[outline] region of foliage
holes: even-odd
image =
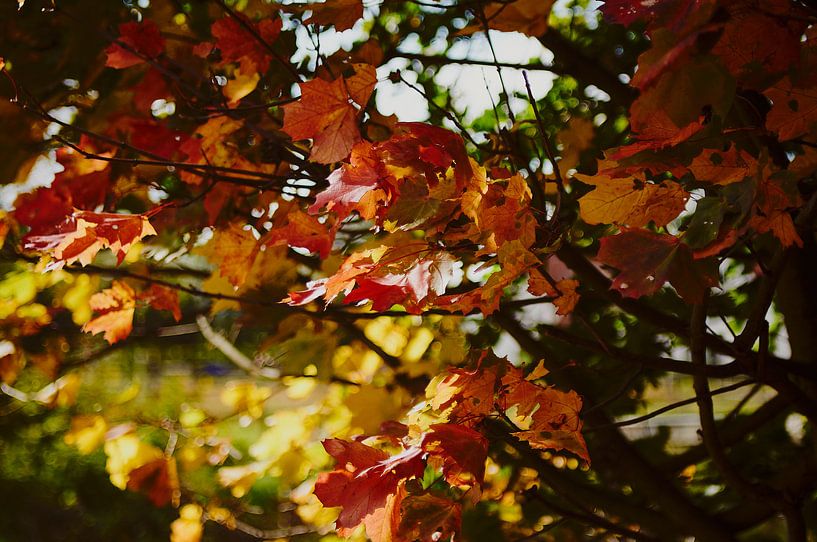
[[[582,1],[489,0],[284,3],[261,1],[94,3],[83,0],[31,1],[0,7],[3,126],[0,167],[6,209],[0,215],[1,492],[15,514],[0,521],[1,539],[244,540],[249,539],[496,540],[551,539],[722,540],[807,539],[817,513],[817,463],[811,422],[816,418],[814,288],[817,121],[815,5],[787,0],[607,1],[599,11]],[[479,65],[492,108],[466,108],[445,74]],[[627,431],[688,404],[701,441],[668,431]],[[400,122],[401,106],[387,103],[393,89],[423,101],[426,119]],[[521,63],[502,60],[503,45],[525,37],[546,52]],[[488,57],[456,56],[471,47]],[[534,71],[553,75],[547,89]],[[677,403],[671,389],[689,390]]]

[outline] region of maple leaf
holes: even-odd
[[[118,119],[116,126],[118,131],[129,136],[132,145],[137,148],[159,156],[164,159],[168,160],[172,159],[188,137],[184,132],[170,129],[163,123],[156,120],[127,116]]]
[[[179,299],[178,291],[169,287],[154,283],[147,289],[141,292],[138,297],[141,300],[146,302],[152,307],[157,310],[165,310],[170,311],[173,316],[175,321],[179,321],[182,317]]]
[[[219,116],[210,119],[195,130],[193,134],[182,143],[179,149],[187,158],[186,162],[191,164],[220,166],[225,167],[232,167],[239,159],[234,145],[229,141],[229,137],[242,128],[244,121],[232,119],[227,116]],[[181,178],[184,182],[194,185],[201,185],[201,176],[188,171],[181,171]]]
[[[242,286],[246,280],[261,246],[250,231],[246,230],[241,223],[231,223],[225,228],[216,230],[214,237],[204,248],[202,252],[214,263],[218,265],[219,274],[227,279],[236,288]]]
[[[409,495],[402,502],[398,535],[404,539],[417,540],[424,542],[439,542],[459,540],[459,535],[461,524],[461,505],[452,500],[426,493],[422,495]]]
[[[16,221],[30,228],[28,235],[32,236],[46,234],[58,225],[76,209],[91,210],[102,204],[109,188],[110,176],[109,164],[102,160],[87,159],[71,148],[60,148],[57,152],[57,161],[65,169],[56,174],[51,186],[39,188],[32,193],[19,195],[15,201],[13,215]],[[85,139],[81,139],[80,146],[84,149],[106,156],[112,156],[113,153],[100,152]]]
[[[463,425],[449,424],[434,424],[430,426],[431,431],[424,434],[421,445],[424,451],[442,461],[442,470],[446,480],[453,485],[469,485],[474,483],[483,484],[488,448],[488,441],[483,435],[471,428]]]
[[[794,139],[809,132],[817,122],[817,91],[811,78],[795,85],[789,77],[786,77],[765,91],[765,95],[772,101],[773,105],[766,118],[766,125],[767,129],[778,134],[779,140],[784,141]]]
[[[498,366],[495,362],[483,363],[487,356],[487,352],[482,352],[474,369],[448,369],[449,374],[434,387],[429,386],[427,393],[432,393],[431,400],[432,407],[436,410],[443,411],[453,408],[448,415],[449,419],[457,423],[474,425],[494,410],[494,399],[499,380]]]
[[[281,244],[307,249],[311,252],[317,252],[323,260],[329,256],[334,238],[335,230],[322,223],[316,218],[302,211],[296,203],[282,205],[276,211],[271,229],[259,239],[259,244],[270,246]]]
[[[772,75],[786,71],[790,66],[798,61],[800,56],[800,38],[806,26],[802,21],[786,20],[776,14],[772,15],[757,11],[737,8],[732,10],[731,17],[728,24],[724,27],[719,40],[712,52],[719,56],[730,72],[740,79],[759,82]]]
[[[352,28],[355,24],[363,15],[363,4],[361,0],[328,0],[322,3],[312,4],[303,7],[313,12],[307,21],[312,24],[325,25],[323,26],[333,25],[337,31],[344,31]]]
[[[172,458],[161,457],[138,467],[131,471],[128,476],[127,489],[140,492],[146,493],[151,501],[155,506],[160,507],[170,504],[177,506],[180,498],[180,492],[176,461]]]
[[[93,334],[104,333],[104,338],[109,344],[113,344],[128,337],[132,329],[136,298],[134,290],[124,282],[113,281],[111,287],[93,295],[89,301],[91,308],[101,314],[88,322],[83,326],[83,331]]]
[[[301,84],[301,96],[298,101],[284,106],[284,124],[282,130],[291,136],[294,140],[313,139],[311,160],[321,163],[331,163],[339,161],[347,157],[355,144],[361,140],[357,123],[362,111],[366,105],[376,84],[376,71],[371,65],[357,64],[353,66],[355,74],[349,78],[339,77],[330,82],[318,78]]]
[[[628,26],[640,20],[646,21],[653,27],[660,25],[666,25],[677,33],[681,33],[681,26],[690,26],[702,19],[706,20],[716,5],[715,0],[605,0],[600,9],[607,21]]]
[[[781,243],[785,248],[794,245],[802,247],[803,242],[798,233],[789,210],[802,206],[802,201],[798,192],[791,186],[786,186],[785,178],[779,179],[772,177],[768,177],[760,183],[758,198],[754,209],[754,213],[749,222],[749,226],[759,233],[771,232]]]
[[[533,383],[531,378],[526,378],[520,369],[508,365],[502,378],[498,401],[499,405],[507,411],[514,406],[516,410],[515,415],[520,418],[530,418],[529,427],[522,431],[516,431],[514,435],[530,444],[534,449],[567,450],[589,462],[589,456],[584,439],[581,433],[582,424],[579,414],[582,407],[581,397],[573,391],[563,392],[551,387],[544,387]]]
[[[148,59],[154,59],[164,52],[164,40],[157,25],[151,20],[145,20],[141,22],[131,22],[120,24],[118,43],[112,43],[105,51],[107,55],[106,66],[114,68],[121,69],[143,63]]]
[[[60,268],[64,265],[78,261],[83,265],[89,264],[100,250],[108,247],[117,257],[118,263],[122,262],[131,246],[146,236],[157,234],[148,220],[148,215],[127,215],[74,210],[73,214],[56,227],[56,232],[40,235],[27,235],[23,240],[25,249],[50,253],[57,260],[48,265],[48,269]]]
[[[497,256],[499,270],[490,275],[485,284],[464,294],[451,294],[439,297],[435,302],[436,306],[452,312],[460,312],[467,314],[478,308],[486,316],[498,310],[500,300],[503,294],[503,290],[531,268],[542,262],[518,240],[508,241],[500,247]]]
[[[349,163],[345,163],[330,174],[327,180],[329,184],[328,188],[318,194],[314,203],[307,209],[311,213],[317,213],[323,209],[334,212],[341,219],[348,217],[352,212],[357,212],[363,219],[370,220],[374,218],[380,204],[386,200],[386,192],[378,189],[381,179],[387,176],[384,165],[377,152],[377,147],[367,142],[359,142],[352,149]]]
[[[614,178],[607,175],[591,175],[575,174],[575,178],[596,188],[579,199],[581,219],[590,224],[614,224],[641,227],[653,222],[659,226],[663,226],[675,219],[683,211],[689,195],[679,184],[672,181],[664,181],[659,184],[649,183],[638,177]]]
[[[130,88],[133,92],[133,103],[138,112],[150,112],[153,102],[159,99],[171,99],[172,95],[163,75],[158,69],[151,67],[145,74],[139,83]]]
[[[757,162],[750,154],[734,145],[730,145],[725,151],[710,149],[705,149],[690,163],[689,170],[698,181],[724,185],[742,181],[746,177],[752,175],[757,167]]]
[[[520,32],[528,36],[538,37],[544,34],[548,27],[548,19],[554,0],[515,0],[510,2],[489,2],[484,9],[484,17],[489,28],[496,30],[510,32]],[[484,24],[478,23],[467,27],[457,34],[464,35],[486,30]]]
[[[612,284],[612,288],[616,289],[625,297],[638,297],[654,293],[668,281],[688,303],[700,303],[706,289],[718,285],[717,275],[712,272],[704,262],[694,261],[691,250],[677,238],[670,235],[654,233],[647,230],[632,228],[625,228],[618,235],[602,238],[598,256],[598,260],[621,271]]]
[[[386,272],[369,272],[364,276],[356,278],[357,287],[345,296],[344,303],[351,303],[363,300],[371,300],[373,311],[385,310],[396,304],[404,304],[408,312],[419,312],[422,307],[434,298],[444,293],[446,285],[452,274],[454,260],[448,253],[440,251],[415,259],[406,265],[401,263],[397,269],[392,265],[383,268]]]
[[[336,522],[339,534],[346,536],[357,526],[365,521],[368,536],[373,539],[388,540],[388,535],[396,530],[396,518],[387,511],[398,509],[402,495],[401,487],[405,479],[422,476],[425,465],[421,457],[424,452],[420,447],[411,447],[394,456],[357,442],[350,443],[335,439],[324,440],[325,450],[336,459],[335,471],[320,474],[315,484],[314,493],[326,507],[343,507]]]
[[[529,274],[528,291],[536,296],[546,295],[554,297],[553,303],[557,308],[557,314],[563,316],[571,314],[579,300],[580,296],[576,291],[579,284],[578,280],[570,279],[564,279],[552,284],[541,272],[536,269],[532,269]]]
[[[240,63],[240,70],[246,77],[250,77],[259,72],[266,72],[272,59],[272,54],[248,29],[232,16],[226,16],[211,24],[211,33],[216,40],[215,45],[220,51],[222,64],[236,62]],[[257,24],[250,21],[243,15],[237,14],[247,26],[253,29],[258,36],[269,46],[277,40],[282,27],[282,20],[278,18],[265,18]]]

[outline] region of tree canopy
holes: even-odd
[[[817,6],[806,0],[607,0],[328,0],[322,3],[257,0],[149,1],[21,0],[0,5],[0,482],[1,540],[309,540],[438,541],[606,540],[807,541],[817,532],[817,458],[812,423],[817,415],[817,293],[812,275],[817,259]]]

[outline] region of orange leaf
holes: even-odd
[[[311,4],[307,7],[313,12],[307,23],[322,25],[333,25],[337,31],[342,31],[351,29],[354,25],[363,15],[363,4],[361,0],[328,0],[319,4]]]
[[[142,22],[127,22],[119,25],[120,36],[118,40],[122,45],[115,43],[111,44],[106,50],[107,57],[106,66],[121,69],[136,65],[157,57],[164,51],[164,39],[161,35],[158,26],[151,20],[146,20]]]
[[[159,508],[168,504],[178,505],[180,497],[180,491],[175,458],[161,457],[138,467],[130,472],[128,476],[127,486],[129,490],[146,493],[153,504]]]
[[[59,225],[52,234],[29,236],[24,237],[24,248],[49,253],[58,261],[50,263],[48,269],[58,268],[78,261],[83,265],[89,264],[100,250],[108,248],[117,255],[118,264],[122,262],[131,246],[146,236],[157,234],[148,220],[148,215],[125,215],[109,213],[98,213],[76,210]]]
[[[147,302],[152,307],[157,310],[169,310],[177,323],[181,318],[181,312],[178,291],[172,288],[158,284],[151,284],[150,287],[139,294],[139,299]]]
[[[376,83],[376,73],[374,67],[364,64],[354,65],[355,74],[347,79],[340,77],[330,82],[318,78],[301,84],[301,97],[298,101],[284,106],[284,125],[282,129],[295,140],[306,139],[313,139],[311,160],[322,163],[333,163],[346,158],[355,144],[362,139],[357,125],[361,107],[365,107]]]
[[[709,182],[716,184],[725,185],[741,181],[747,176],[751,175],[757,164],[753,157],[748,153],[732,145],[725,152],[712,149],[704,149],[702,153],[693,160],[688,168],[698,181]]]
[[[125,283],[118,281],[113,281],[111,288],[102,291],[92,296],[89,301],[91,308],[101,314],[84,325],[83,331],[93,334],[104,332],[104,338],[108,343],[113,344],[127,337],[131,333],[135,306],[135,293],[132,288]]]
[[[590,224],[606,224],[629,225],[635,227],[642,227],[652,221],[659,226],[663,226],[675,219],[683,210],[689,195],[679,184],[672,181],[665,181],[659,184],[649,183],[635,177],[621,178],[613,178],[607,175],[588,175],[576,174],[575,178],[596,188],[579,199],[581,219]]]

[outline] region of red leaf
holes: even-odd
[[[713,275],[704,262],[694,260],[691,250],[677,238],[670,235],[653,233],[645,229],[623,229],[620,234],[602,239],[598,256],[598,260],[621,271],[612,284],[612,288],[616,289],[625,297],[638,297],[654,293],[669,281],[686,301],[693,303],[700,302],[706,289],[718,285],[717,275]]]
[[[419,312],[430,299],[442,294],[453,269],[453,258],[445,252],[435,252],[434,254],[414,260],[404,272],[369,273],[364,277],[355,279],[358,287],[344,297],[344,303],[351,303],[363,300],[371,300],[373,311],[386,310],[396,304],[403,304],[409,312]]]
[[[180,494],[179,483],[175,459],[162,457],[132,470],[128,475],[127,489],[146,493],[153,504],[158,507],[165,506],[172,503],[178,505]]]
[[[348,442],[337,439],[324,440],[324,446],[328,453],[336,459],[335,471],[320,474],[316,483],[314,493],[325,506],[333,507],[338,506],[343,508],[336,523],[339,533],[344,535],[365,521],[367,517],[382,515],[386,508],[399,492],[401,484],[405,479],[422,476],[425,465],[422,459],[423,451],[420,447],[408,448],[398,455],[390,456],[381,451],[357,442]],[[367,524],[367,534],[374,539],[376,534],[370,531],[376,523]],[[391,526],[390,521],[386,528],[387,532],[396,529],[396,525]]]
[[[147,302],[153,308],[157,310],[165,310],[170,311],[177,323],[181,318],[181,312],[178,291],[169,287],[157,284],[151,284],[147,290],[142,291],[139,295],[139,299]]]
[[[398,534],[406,540],[418,540],[422,542],[441,542],[459,540],[459,533],[461,525],[461,505],[451,500],[429,494],[422,495],[410,495],[403,500],[401,508],[401,519]]]
[[[307,209],[311,213],[316,213],[323,209],[334,212],[341,219],[348,217],[352,212],[356,212],[363,218],[369,220],[373,219],[381,203],[386,200],[386,191],[377,189],[380,185],[381,180],[387,176],[385,166],[381,160],[378,152],[378,147],[366,142],[360,142],[352,148],[350,162],[334,170],[328,177],[329,187],[317,195],[315,202]]]
[[[312,13],[311,17],[308,19],[308,23],[322,25],[333,25],[338,32],[351,29],[354,25],[363,15],[363,4],[361,0],[328,0],[319,4],[311,4],[308,6]]]
[[[91,210],[104,203],[110,180],[109,163],[103,160],[87,159],[71,148],[62,148],[57,150],[57,161],[64,169],[56,175],[50,187],[41,187],[32,193],[20,195],[15,202],[13,215],[16,221],[30,228],[29,235],[41,235],[51,231],[76,209]],[[83,137],[80,142],[80,147],[107,157],[108,153],[100,152]]]
[[[446,480],[453,485],[471,484],[475,481],[479,484],[483,484],[488,447],[488,441],[482,434],[466,426],[451,424],[435,424],[430,426],[431,432],[425,434],[422,441],[422,449],[433,456],[439,457],[443,462],[442,467]]]
[[[132,288],[125,283],[118,281],[113,281],[111,287],[93,295],[89,301],[90,306],[95,312],[102,313],[88,322],[83,326],[83,331],[93,334],[104,332],[104,338],[110,345],[128,337],[131,331],[135,306],[135,293]]]
[[[227,16],[214,22],[211,27],[211,32],[216,41],[216,46],[221,52],[222,63],[238,62],[242,73],[246,75],[258,72],[266,72],[272,57],[271,52],[251,33],[240,23],[231,16]],[[247,25],[254,29],[256,35],[260,36],[266,44],[270,45],[276,41],[282,28],[282,20],[278,18],[266,18],[256,25],[239,14]]]
[[[119,25],[120,36],[118,40],[122,45],[115,43],[111,44],[106,50],[107,57],[106,66],[121,69],[136,65],[144,62],[148,59],[154,59],[164,52],[164,39],[161,35],[158,26],[151,20],[146,20],[142,22],[127,22]]]
[[[172,95],[162,74],[158,69],[151,67],[138,84],[132,87],[134,105],[138,112],[143,113],[150,113],[153,102],[159,99],[171,99]]]
[[[273,218],[273,225],[269,232],[263,235],[259,242],[260,244],[270,246],[285,244],[290,246],[303,248],[312,252],[316,252],[320,255],[321,259],[325,259],[329,256],[334,238],[335,230],[320,222],[316,218],[301,211],[297,204],[282,205],[276,212]]]
[[[284,106],[284,125],[282,129],[295,140],[313,139],[311,160],[320,163],[331,163],[339,161],[347,157],[355,144],[361,140],[357,123],[362,110],[349,101],[353,100],[361,109],[365,107],[374,89],[376,81],[376,73],[374,67],[364,64],[356,64],[354,76],[348,78],[340,77],[330,82],[320,79],[316,79],[300,84],[302,94],[298,101]]]
[[[77,210],[56,227],[53,232],[41,235],[27,235],[23,240],[25,249],[50,253],[56,261],[49,264],[49,268],[56,268],[78,261],[83,265],[89,264],[101,249],[110,248],[116,255],[120,264],[132,245],[148,235],[155,235],[156,232],[149,222],[147,215],[125,215],[109,213],[97,213]]]

